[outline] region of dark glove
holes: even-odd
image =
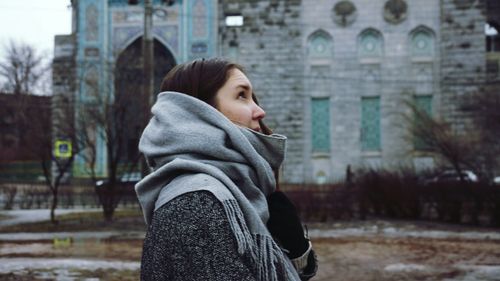
[[[279,191],[276,191],[267,198],[270,215],[270,218],[267,224],[268,229],[273,237],[278,240],[285,249],[289,251],[288,257],[292,259],[302,256],[309,249],[309,240],[305,237],[301,221],[298,215],[295,207],[291,201],[287,198],[285,194]]]
[[[308,280],[315,276],[317,272],[318,268],[318,261],[315,253],[312,249],[308,255],[307,264],[307,265],[299,275],[302,281],[303,280]]]

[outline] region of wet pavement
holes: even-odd
[[[129,231],[125,232],[111,231],[83,231],[79,232],[57,232],[35,233],[0,233],[0,242],[31,241],[51,241],[55,239],[65,239],[69,238],[73,240],[96,239],[143,239],[145,235],[145,232],[134,231],[134,232]]]
[[[136,262],[114,261],[93,259],[91,260],[86,259],[70,258],[0,258],[0,273],[8,273],[14,271],[18,271],[29,268],[32,270],[51,269],[65,269],[78,268],[81,270],[114,269],[119,270],[138,270],[140,267],[140,262]]]
[[[138,280],[142,242],[145,232],[137,231],[87,231],[69,232],[48,232],[36,233],[30,232],[0,233],[0,280],[85,280],[89,281],[108,280]],[[46,221],[50,220],[50,210],[46,209],[36,210],[16,210],[0,211],[0,227],[26,223]],[[56,215],[61,215],[82,212],[102,212],[102,209],[77,208],[73,209],[56,209]]]
[[[359,281],[380,280],[428,280],[467,281],[471,280],[494,281],[500,280],[500,233],[498,229],[419,222],[372,220],[370,221],[344,222],[310,225],[309,232],[320,262],[318,274],[312,281],[334,281],[355,280]],[[139,280],[142,240],[146,232],[136,231],[82,231],[78,232],[12,233],[0,233],[0,280],[85,280],[89,281],[108,280]],[[10,213],[12,221],[23,222],[49,219],[40,211],[23,210]],[[79,211],[72,209],[57,214]]]
[[[21,210],[1,210],[0,215],[6,218],[0,220],[0,226],[6,226],[24,223],[38,222],[42,221],[46,221],[50,220],[50,209],[30,209],[26,210],[25,209]],[[102,212],[102,209],[94,208],[73,208],[71,209],[56,209],[55,212],[56,216],[59,215],[82,212]]]

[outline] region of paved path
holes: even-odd
[[[4,219],[0,219],[0,227],[3,226],[15,225],[15,224],[35,222],[46,221],[50,220],[50,209],[32,209],[26,210],[4,210],[0,211],[0,215],[7,217]],[[93,208],[75,208],[71,209],[56,209],[55,214],[60,215],[79,212],[101,212],[103,209]]]
[[[18,271],[37,270],[60,269],[73,269],[94,271],[100,269],[127,270],[137,270],[141,267],[139,262],[122,261],[108,260],[68,258],[24,258],[0,258],[0,273],[6,274]],[[62,272],[66,274],[58,273],[64,276],[58,276],[61,277],[69,278],[69,272]],[[72,278],[70,279],[56,279],[59,280],[76,280]],[[100,279],[92,279],[96,281]]]
[[[369,228],[356,228],[334,229],[311,229],[308,235],[312,238],[341,238],[364,237],[374,237],[376,236],[392,238],[416,238],[439,239],[453,239],[476,240],[500,240],[500,233],[497,231],[463,231],[459,232],[447,230],[410,230],[402,228],[388,227],[377,227],[376,226]]]
[[[78,232],[52,232],[32,233],[21,232],[13,233],[0,233],[0,242],[39,241],[52,241],[57,238],[58,239],[63,239],[70,238],[74,241],[90,239],[109,239],[113,238],[120,239],[144,239],[145,235],[145,232],[137,231],[129,231],[125,232],[113,231],[80,231]]]

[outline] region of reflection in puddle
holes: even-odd
[[[127,279],[132,280],[137,280],[140,267],[140,262],[134,262],[102,260],[81,259],[67,258],[69,259],[53,258],[0,258],[0,277],[8,274],[23,277],[29,276],[37,280],[45,280],[49,279],[62,280],[81,280],[84,276],[85,280],[112,280],[123,280]],[[110,278],[109,275],[114,275],[116,278]]]
[[[0,243],[0,280],[87,280],[139,280],[139,275],[141,254],[142,250],[142,240],[130,239],[99,239],[63,239],[54,244],[54,241],[23,241]]]

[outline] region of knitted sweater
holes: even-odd
[[[232,281],[237,280],[256,280],[257,273],[250,256],[243,256],[238,253],[236,241],[230,227],[222,205],[212,193],[205,191],[198,191],[184,194],[172,200],[155,211],[144,242],[141,269],[141,280],[148,281],[171,280],[189,281],[208,280]],[[316,274],[316,269],[314,265],[300,276],[302,280],[307,280]]]
[[[211,280],[229,281],[238,280],[255,280],[256,272],[249,257],[238,255],[237,243],[232,232],[222,205],[211,192],[201,191],[184,194],[174,199],[155,211],[144,242],[143,254],[141,268],[141,280],[155,281],[162,280],[182,280],[186,281]]]

